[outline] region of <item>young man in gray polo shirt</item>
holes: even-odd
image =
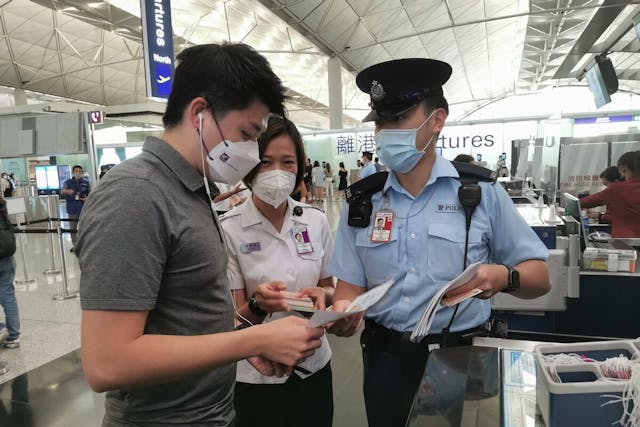
[[[255,356],[262,357],[262,369],[294,365],[311,355],[320,345],[321,328],[306,328],[306,320],[295,317],[234,331],[234,311],[226,279],[227,255],[218,219],[211,207],[211,199],[218,193],[212,181],[236,182],[259,161],[256,139],[263,130],[269,113],[283,114],[284,88],[264,58],[245,44],[193,46],[179,54],[172,89],[163,119],[165,130],[161,138],[146,138],[142,154],[113,168],[104,178],[85,206],[79,227],[80,231],[75,249],[81,266],[82,352],[84,372],[91,387],[98,392],[107,391],[105,425],[167,425],[230,426],[233,421],[232,393],[235,376],[235,361]]]

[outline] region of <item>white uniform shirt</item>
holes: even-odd
[[[295,292],[303,288],[317,286],[318,280],[332,276],[327,272],[326,267],[333,251],[334,241],[326,215],[319,209],[300,203],[288,197],[288,205],[282,229],[279,233],[257,209],[251,197],[245,203],[222,216],[221,223],[224,231],[228,249],[228,277],[231,289],[245,289],[247,297],[252,295],[259,284],[272,281],[281,281],[285,283],[288,291]],[[237,381],[255,384],[277,384],[286,382],[288,377],[263,376],[245,360],[237,362]],[[322,345],[312,356],[299,365],[312,373],[316,372],[325,366],[331,358],[331,351],[327,339],[323,335]],[[306,227],[313,251],[308,253],[298,254],[293,231],[294,227]],[[298,313],[293,312],[281,312],[266,317],[265,322]],[[301,206],[303,210],[302,216],[293,216],[294,206]],[[302,379],[310,376],[295,371]]]

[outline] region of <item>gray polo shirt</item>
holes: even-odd
[[[75,248],[81,268],[81,306],[83,310],[148,311],[144,334],[197,335],[224,332],[233,330],[233,309],[226,279],[227,253],[217,216],[212,212],[203,184],[203,179],[178,152],[159,138],[146,138],[141,154],[120,164],[107,173],[85,204],[79,225],[78,239]],[[107,393],[104,425],[151,425],[180,424],[184,425],[227,426],[233,419],[233,389],[235,377],[235,363],[220,368],[202,372],[187,378],[153,386],[127,388]],[[186,353],[199,352],[198,348],[183,348]]]

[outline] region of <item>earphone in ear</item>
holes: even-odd
[[[200,121],[202,121],[203,115],[202,116],[202,111],[201,111],[197,113],[197,117],[198,116]]]

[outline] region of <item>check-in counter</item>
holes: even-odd
[[[640,318],[637,314],[640,297],[640,262],[635,262],[635,272],[616,272],[580,270],[580,298],[573,300],[567,300],[567,310],[556,314],[556,333],[609,337],[634,338],[640,336]],[[640,246],[640,238],[634,239],[620,239],[637,250]]]
[[[547,342],[485,338],[474,338],[473,346],[439,349],[431,352],[407,422],[406,427],[447,427],[454,426],[493,427],[497,426],[514,427],[539,427],[600,426],[613,425],[619,419],[623,411],[622,404],[613,393],[600,393],[599,388],[615,387],[623,388],[625,384],[600,382],[598,378],[580,380],[575,374],[561,382],[550,381],[545,367],[541,370],[540,361],[544,365],[544,355],[556,352],[567,353],[571,351],[594,355],[590,365],[601,364],[608,352],[601,350],[610,348],[612,353],[623,352],[627,347],[629,359],[638,353],[637,342],[604,341],[599,343],[576,342],[572,344],[554,344]],[[590,352],[589,348],[600,350]]]
[[[635,262],[635,271],[629,272],[591,271],[580,268],[577,283],[570,283],[573,276],[561,273],[567,268],[562,268],[560,275],[556,269],[559,263],[554,261],[554,257],[559,256],[551,249],[549,266],[552,283],[552,289],[548,295],[532,300],[521,300],[509,295],[498,295],[493,305],[495,316],[507,321],[510,330],[521,331],[528,331],[599,338],[603,337],[634,338],[640,336],[640,316],[637,316],[637,306],[640,299],[640,262]],[[620,239],[637,250],[640,245],[640,239]]]
[[[427,362],[420,386],[415,396],[411,412],[406,427],[439,427],[462,426],[487,427],[503,426],[516,427],[544,427],[545,425],[536,403],[536,371],[532,353],[537,342],[486,338],[475,338],[473,346],[461,347],[453,347],[432,351]]]

